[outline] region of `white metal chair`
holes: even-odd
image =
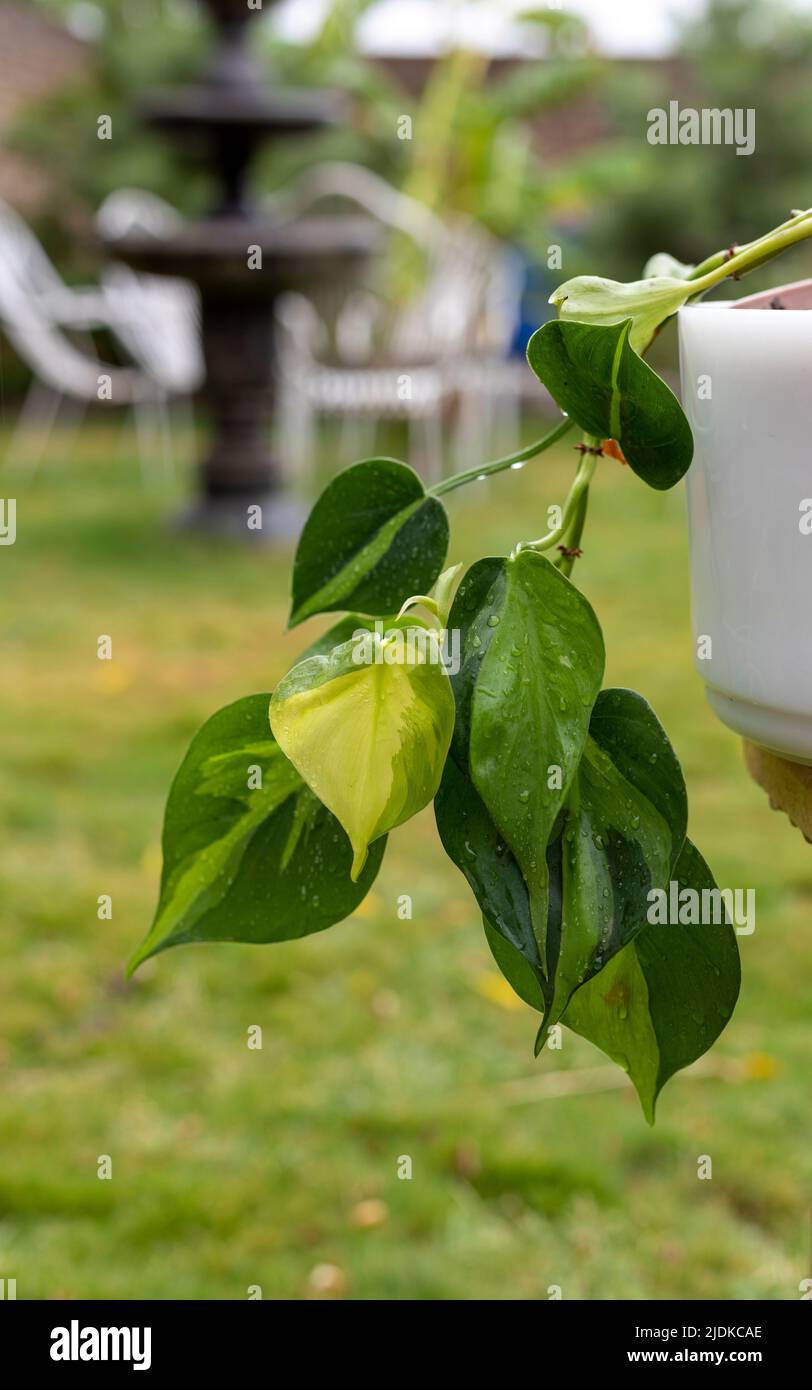
[[[197,288],[186,280],[137,272],[116,259],[104,267],[101,278],[105,299],[118,336],[126,351],[157,387],[154,407],[167,449],[171,451],[170,401],[185,414],[185,424],[190,431],[194,424],[192,397],[206,378],[202,349],[200,303]],[[115,250],[115,243],[134,231],[161,240],[182,225],[181,215],[168,202],[145,190],[125,188],[110,194],[97,211],[96,226],[109,249]]]
[[[185,317],[178,332],[172,332],[172,310],[145,286],[131,284],[127,267],[109,268],[110,280],[97,287],[71,288],[64,283],[32,231],[13,209],[0,201],[0,329],[32,372],[32,381],[8,444],[7,460],[20,471],[32,471],[40,461],[56,419],[70,406],[75,425],[90,404],[132,407],[135,419],[142,472],[147,479],[155,475],[157,455],[171,456],[166,413],[168,394],[194,389],[203,370],[198,358],[190,367],[188,341],[196,337]],[[98,356],[90,334],[97,329],[110,330],[133,365],[122,367],[106,363]],[[156,416],[161,430],[158,448],[152,424]]]
[[[407,305],[394,307],[370,291],[350,293],[336,315],[331,336],[315,308],[296,295],[283,297],[277,309],[282,455],[299,471],[311,459],[314,418],[320,413],[344,417],[342,447],[351,440],[357,457],[364,431],[372,437],[379,419],[405,418],[413,437],[414,455],[433,479],[440,475],[443,453],[443,419],[457,400],[467,432],[477,420],[481,436],[488,419],[488,396],[478,375],[475,389],[469,389],[466,364],[505,354],[513,330],[517,301],[507,310],[502,249],[486,233],[466,220],[447,225],[429,209],[398,191],[370,170],[333,161],[306,172],[291,191],[272,200],[276,219],[299,216],[323,199],[346,199],[391,229],[412,239],[424,254],[426,273],[423,288]]]
[[[0,201],[0,329],[32,372],[32,382],[8,444],[7,459],[21,471],[34,470],[62,406],[69,401],[78,417],[91,402],[138,406],[149,396],[149,385],[138,370],[110,365],[100,359],[91,343],[79,348],[69,333],[86,333],[109,325],[104,293],[98,289],[72,289],[64,284],[35,236],[12,208]]]
[[[442,414],[445,404],[454,397],[454,380],[438,363],[373,366],[360,363],[354,350],[361,340],[369,341],[371,319],[365,315],[352,324],[354,304],[350,300],[336,323],[335,340],[347,355],[342,362],[329,361],[327,330],[314,305],[302,294],[290,293],[279,299],[276,310],[278,380],[280,384],[278,411],[282,459],[294,473],[302,473],[313,460],[315,449],[315,423],[319,414],[341,418],[340,461],[348,463],[373,449],[375,429],[381,420],[406,419],[409,425],[412,457],[423,463],[430,478],[438,478],[442,455]]]
[[[106,301],[117,324],[117,333],[135,361],[170,395],[191,396],[202,384],[205,374],[200,331],[200,303],[197,288],[186,280],[136,272],[121,262],[113,261],[104,268],[101,279]],[[115,249],[115,241],[135,231],[161,240],[183,224],[178,211],[156,195],[138,189],[121,189],[108,196],[97,211],[96,224],[108,247]]]

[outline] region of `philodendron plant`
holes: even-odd
[[[349,916],[368,892],[380,868],[389,833],[434,800],[440,842],[471,887],[495,961],[516,992],[540,1014],[536,1052],[559,1022],[589,1039],[629,1072],[650,1122],[663,1083],[711,1047],[732,1014],[741,981],[737,939],[709,868],[688,837],[685,779],[665,732],[643,696],[624,688],[603,688],[604,648],[598,617],[570,577],[580,550],[591,480],[603,457],[623,458],[646,486],[665,490],[680,481],[692,459],[693,437],[678,400],[641,357],[666,318],[731,275],[740,275],[812,233],[812,211],[797,214],[755,243],[721,252],[694,268],[659,255],[633,285],[589,277],[569,280],[551,296],[560,317],[540,328],[529,343],[528,361],[563,413],[546,436],[511,456],[447,478],[429,490],[407,464],[382,457],[359,462],[334,478],[312,509],[293,561],[291,627],[324,612],[344,615],[304,653],[272,694],[251,694],[215,714],[196,735],[171,788],[165,815],[161,894],[152,928],[129,968],[172,946],[195,941],[278,942],[317,932]],[[577,471],[557,524],[539,539],[518,541],[511,554],[480,559],[464,574],[446,566],[450,527],[441,498],[450,491],[529,460],[577,429]]]

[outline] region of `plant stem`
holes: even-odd
[[[577,472],[564,505],[561,522],[558,526],[536,541],[520,543],[514,553],[527,549],[542,552],[561,541],[577,518],[582,500],[588,490],[596,465],[601,442],[597,437],[584,435],[585,450],[582,455]]]
[[[737,248],[737,254],[751,252],[756,248],[767,242],[777,233],[798,225],[812,217],[812,209],[808,209],[796,213],[789,219],[770,232],[752,242],[743,245]],[[694,267],[687,279],[692,280],[701,279],[708,273],[724,265],[729,265],[731,258],[730,249],[715,253],[704,261]]]
[[[554,428],[541,438],[516,453],[487,463],[479,467],[452,475],[428,489],[428,495],[438,497],[469,483],[511,468],[538,455],[560,440],[573,428],[574,424],[568,417],[564,417]]]
[[[564,540],[568,550],[573,551],[579,548],[587,515],[589,492],[589,483],[580,494],[571,529]],[[557,561],[556,565],[566,577],[570,577],[576,557],[574,554],[562,554]]]
[[[711,259],[720,262],[704,274],[691,276],[697,293],[703,293],[730,276],[739,275],[755,268],[795,244],[812,236],[812,213],[804,211],[764,237],[742,248],[732,256],[722,253]]]

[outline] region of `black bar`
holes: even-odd
[[[485,1342],[493,1356],[502,1348],[508,1362],[563,1372],[621,1372],[636,1367],[657,1373],[707,1365],[730,1372],[743,1368],[774,1372],[806,1363],[812,1325],[810,1299],[799,1296],[798,1302],[591,1302],[545,1301],[529,1312],[507,1301],[490,1303],[486,1335],[479,1304],[417,1302],[377,1304],[372,1324],[364,1302],[252,1302],[0,1301],[0,1335],[4,1365],[18,1368],[18,1382],[28,1376],[101,1382],[136,1376],[135,1384],[176,1382],[178,1368],[193,1375],[279,1373],[279,1353],[284,1353],[288,1379],[297,1360],[310,1379],[321,1363],[328,1375],[365,1367],[376,1378],[402,1380],[413,1365],[415,1376],[423,1376],[442,1345],[454,1363],[456,1380],[467,1365],[477,1368]],[[107,1359],[81,1359],[93,1355],[106,1351]]]

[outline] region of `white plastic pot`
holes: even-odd
[[[693,620],[697,669],[705,682],[711,706],[728,726],[761,746],[796,761],[812,763],[812,534],[808,534],[812,505],[812,282],[804,282],[730,304],[700,304],[682,309],[678,315],[683,403],[694,434],[695,454],[687,479],[689,509]]]

